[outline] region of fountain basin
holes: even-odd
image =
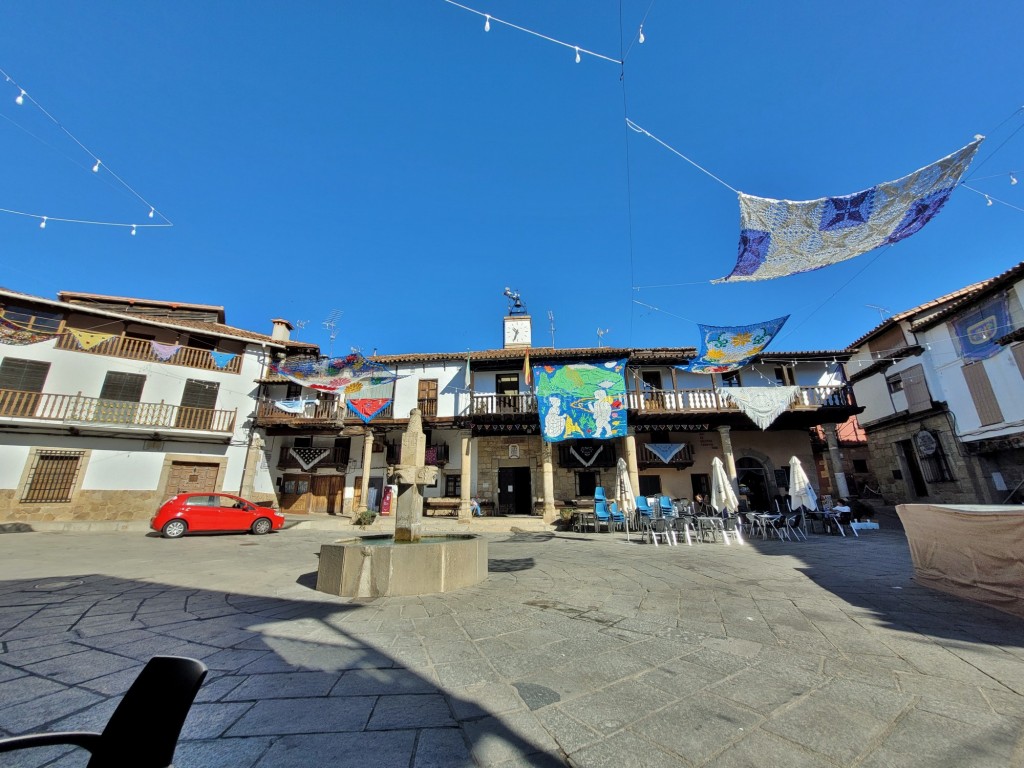
[[[450,591],[479,583],[488,576],[488,554],[487,541],[481,537],[469,535],[432,536],[413,543],[395,542],[391,535],[363,537],[352,537],[321,546],[316,587],[318,591],[346,597],[379,597],[430,594]]]

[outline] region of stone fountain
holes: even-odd
[[[450,591],[484,581],[488,572],[486,539],[470,535],[422,536],[423,487],[436,483],[438,468],[425,465],[426,440],[420,411],[413,408],[401,446],[400,464],[389,468],[389,475],[398,486],[395,535],[353,537],[321,546],[317,583],[317,590],[346,597],[375,597],[426,594]]]

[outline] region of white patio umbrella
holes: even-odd
[[[817,507],[817,495],[811,486],[807,475],[799,459],[794,455],[790,460],[790,486],[789,491],[791,498],[791,506],[795,509],[802,505],[809,511],[815,511]]]
[[[635,512],[636,508],[635,498],[629,476],[628,469],[625,459],[620,457],[617,462],[617,479],[618,495],[620,502],[620,511],[624,514],[627,541],[629,541],[629,526],[630,520]]]
[[[712,486],[710,503],[719,512],[726,508],[733,513],[737,512],[739,507],[738,500],[732,484],[727,474],[722,460],[717,456],[712,459]]]

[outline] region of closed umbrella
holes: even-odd
[[[617,462],[617,477],[618,495],[620,502],[620,509],[624,515],[627,540],[629,542],[629,523],[636,510],[635,498],[629,476],[628,469],[625,459],[620,457]]]
[[[739,506],[737,497],[732,484],[726,473],[723,462],[717,456],[712,459],[712,474],[711,505],[720,512],[725,509],[734,513],[738,511]]]
[[[790,460],[790,487],[791,505],[795,508],[802,505],[809,511],[815,511],[817,507],[817,495],[811,486],[807,475],[799,459],[794,455]]]

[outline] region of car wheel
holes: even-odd
[[[251,529],[254,534],[261,535],[268,533],[272,529],[272,524],[270,520],[266,518],[258,518],[252,525]]]
[[[187,530],[187,525],[184,521],[177,519],[167,522],[162,530],[163,536],[167,538],[178,538],[184,535]]]

